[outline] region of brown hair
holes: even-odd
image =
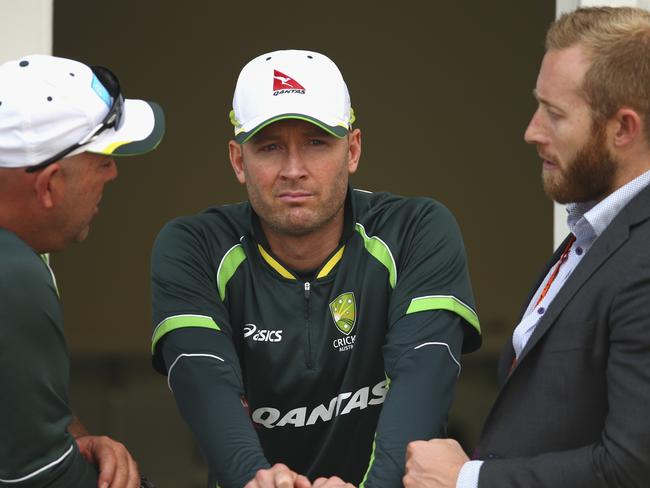
[[[579,45],[585,48],[588,56],[592,63],[585,75],[583,90],[594,116],[594,122],[601,122],[613,116],[619,108],[626,106],[636,111],[644,121],[646,139],[650,140],[650,12],[638,8],[628,7],[594,7],[578,9],[563,15],[552,24],[546,36],[546,50],[559,50]]]

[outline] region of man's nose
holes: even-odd
[[[117,178],[118,174],[117,166],[115,162],[114,158],[110,158],[110,162],[111,161],[107,179],[107,183],[108,182],[112,181]]]
[[[285,178],[292,178],[292,179],[304,177],[307,173],[306,168],[306,161],[304,155],[297,147],[290,147],[287,152],[286,158],[283,165],[282,164],[281,176]]]
[[[530,144],[543,144],[545,141],[545,133],[541,119],[540,108],[538,108],[533,115],[525,131],[524,136],[525,141]]]

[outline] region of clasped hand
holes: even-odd
[[[315,480],[313,484],[305,476],[300,475],[289,469],[286,465],[279,463],[268,469],[262,469],[258,471],[253,479],[245,485],[245,488],[356,488],[351,484],[345,482],[336,476],[328,478],[319,478]]]

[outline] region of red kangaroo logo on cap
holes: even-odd
[[[273,91],[289,89],[304,90],[306,89],[303,86],[295,80],[279,71],[274,69],[274,78]]]

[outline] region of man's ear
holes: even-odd
[[[62,191],[62,187],[63,181],[61,167],[59,163],[54,163],[37,172],[34,184],[34,190],[37,201],[43,208],[52,209],[58,201],[60,195]]]
[[[233,140],[229,140],[229,154],[231,165],[236,175],[237,179],[241,184],[245,184],[244,162],[243,159],[243,149],[242,145]]]
[[[641,135],[642,127],[642,121],[640,116],[633,108],[623,107],[618,110],[614,116],[610,119],[610,123],[613,128],[613,138],[612,140],[615,148],[622,149],[628,146],[633,142]]]
[[[361,131],[357,128],[352,131],[348,136],[349,145],[348,152],[348,173],[353,174],[356,172],[359,162],[361,154]]]

